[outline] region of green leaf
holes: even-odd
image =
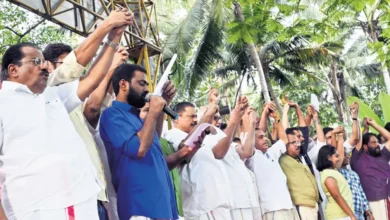
[[[390,122],[390,95],[389,95],[382,91],[379,95],[378,97],[380,105],[381,105],[382,113],[383,114],[385,123]]]
[[[352,0],[351,2],[350,0],[350,5],[352,6],[354,10],[358,11],[362,11],[364,9],[366,0]]]
[[[347,102],[350,106],[353,102],[357,102],[359,105],[359,118],[361,122],[365,117],[367,117],[372,118],[378,125],[383,126],[384,126],[384,122],[380,119],[368,105],[363,102],[358,98],[353,96],[351,96],[347,98]],[[373,132],[376,133],[378,132]]]

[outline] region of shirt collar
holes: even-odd
[[[25,85],[20,83],[9,81],[3,81],[2,84],[2,89],[5,90],[9,90],[13,91],[29,93],[30,94],[35,94]]]
[[[116,100],[112,102],[112,106],[126,111],[129,112],[130,112],[138,116],[139,116],[140,110],[137,108],[127,103],[118,101],[116,101]]]

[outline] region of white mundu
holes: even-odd
[[[251,168],[255,174],[257,182],[260,199],[260,205],[264,215],[268,212],[272,212],[282,210],[289,210],[294,208],[288,189],[287,184],[287,179],[281,168],[279,164],[279,159],[282,154],[286,152],[286,147],[283,141],[279,140],[271,147],[264,153],[257,149],[255,155],[250,159],[253,164]]]
[[[229,178],[223,163],[222,160],[215,159],[212,149],[225,135],[220,129],[216,128],[218,134],[212,135],[207,135],[204,139],[202,147],[198,150],[191,160],[190,163],[183,166],[180,172],[181,176],[181,185],[183,205],[184,216],[186,220],[199,220],[211,218],[217,220],[230,220],[230,206],[232,202],[232,197],[230,193]],[[175,128],[164,134],[164,137],[177,149],[179,143],[186,137],[186,133]]]
[[[228,152],[224,158],[223,161],[225,165],[227,172],[229,176],[231,189],[229,190],[232,192],[233,200],[231,212],[233,220],[252,220],[254,219],[252,211],[253,211],[253,208],[259,207],[258,194],[255,192],[252,179],[244,163],[241,159],[238,153],[236,148],[238,144],[232,143]]]
[[[18,83],[5,81],[0,92],[0,179],[2,187],[2,204],[9,220],[19,219],[32,212],[43,210],[50,210],[63,209],[70,206],[80,204],[95,198],[93,204],[97,215],[96,198],[98,192],[102,189],[97,177],[96,170],[92,164],[83,141],[77,133],[67,114],[81,103],[77,95],[78,81],[63,84],[57,87],[47,87],[42,94],[34,94],[24,85]]]

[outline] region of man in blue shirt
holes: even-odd
[[[100,133],[105,145],[112,175],[112,182],[117,193],[118,213],[121,220],[135,219],[140,216],[152,219],[178,219],[177,209],[173,187],[170,176],[168,166],[172,168],[181,163],[191,150],[179,151],[175,155],[165,159],[162,153],[158,135],[156,131],[156,125],[161,118],[163,107],[167,104],[163,97],[152,96],[150,100],[150,108],[145,120],[141,120],[139,116],[139,109],[145,105],[145,97],[148,92],[148,83],[146,79],[146,71],[141,66],[128,64],[123,64],[115,70],[112,81],[114,91],[117,98],[110,107],[103,112],[100,123]],[[164,89],[165,95],[169,102],[175,92],[172,84],[170,89]]]

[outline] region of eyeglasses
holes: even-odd
[[[36,66],[40,66],[42,68],[44,64],[46,64],[47,61],[44,59],[43,59],[36,57],[36,58],[23,61],[16,62],[19,63],[31,62]]]
[[[214,119],[216,121],[220,120],[222,118],[218,116],[214,116],[213,120]]]
[[[288,142],[288,144],[292,144],[298,146],[302,145],[301,144],[301,142],[297,141],[293,141],[295,142]]]
[[[65,62],[61,61],[55,60],[53,61],[51,61],[49,62],[62,64]]]

